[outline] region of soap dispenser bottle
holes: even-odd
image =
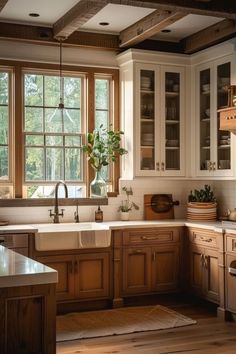
[[[99,205],[98,208],[95,212],[95,222],[103,222],[103,212],[100,207]]]

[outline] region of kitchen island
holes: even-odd
[[[33,353],[44,354],[52,354],[56,353],[55,345],[56,332],[55,328],[56,314],[56,307],[55,294],[56,284],[58,279],[56,271],[36,261],[15,252],[0,245],[0,342],[1,354],[29,354]],[[16,226],[13,226],[14,232],[16,232]],[[18,229],[22,230],[22,226]]]

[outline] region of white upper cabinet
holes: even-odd
[[[184,127],[185,113],[184,101],[185,89],[185,69],[183,65],[178,66],[174,65],[155,64],[143,61],[141,62],[133,60],[121,66],[121,100],[122,128],[125,132],[126,147],[133,157],[127,155],[122,175],[126,178],[137,176],[154,176],[185,177],[185,145]],[[127,171],[133,168],[133,174]]]
[[[118,56],[117,60],[120,67],[120,76],[121,128],[125,134],[125,148],[130,152],[123,157],[122,178],[127,179],[132,179],[136,176],[152,176],[176,178],[216,179],[223,178],[236,178],[236,136],[227,131],[220,131],[219,126],[220,120],[218,110],[228,105],[228,85],[236,85],[236,40],[231,40],[222,44],[197,53],[190,56],[130,49]]]
[[[197,131],[196,154],[196,176],[215,177],[233,177],[235,168],[234,164],[235,154],[233,151],[233,138],[229,131],[223,131],[219,130],[219,114],[217,110],[227,107],[228,101],[228,86],[231,82],[231,77],[233,62],[231,56],[201,65],[196,68],[196,127]]]
[[[136,176],[148,176],[152,175],[159,176],[184,176],[184,159],[182,158],[184,138],[183,131],[184,110],[183,107],[183,97],[181,93],[184,88],[184,68],[158,65],[139,64],[135,65],[135,75],[137,76],[135,92],[136,101],[135,104],[135,114],[137,122],[136,131],[136,143],[137,151]]]

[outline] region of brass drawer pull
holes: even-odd
[[[133,250],[133,253],[142,253],[142,250],[138,249],[137,250]]]
[[[205,238],[201,236],[200,239],[202,241],[207,242],[211,242],[214,240],[211,238]]]
[[[208,266],[209,256],[206,256],[205,254],[204,259],[204,266],[207,270],[208,268]]]
[[[204,259],[204,255],[202,254],[201,253],[200,257],[202,265],[203,265]]]
[[[141,236],[141,239],[144,240],[159,240],[159,237],[157,236],[153,237]]]

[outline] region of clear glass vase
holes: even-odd
[[[103,179],[101,170],[96,170],[95,173],[95,177],[93,181],[91,182],[90,187],[90,197],[93,198],[106,198],[107,196],[107,185],[104,179]]]

